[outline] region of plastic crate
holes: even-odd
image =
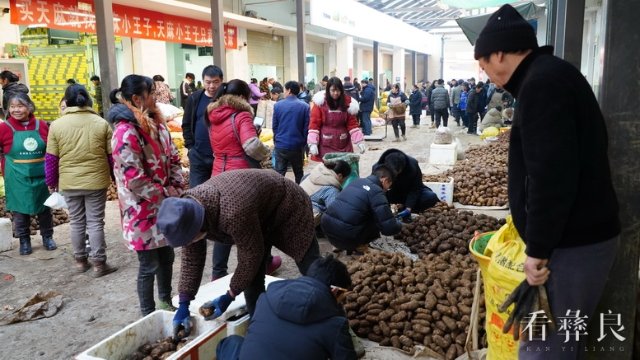
[[[100,359],[117,360],[123,360],[138,349],[141,345],[169,337],[173,335],[172,319],[175,313],[162,310],[157,310],[96,344],[76,357],[77,360],[96,360]],[[169,360],[201,358],[199,359],[215,359],[215,350],[219,341],[227,336],[227,324],[220,321],[206,321],[201,317],[192,315],[193,326],[191,335],[196,337],[174,354],[167,358]]]

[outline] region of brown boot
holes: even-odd
[[[118,270],[118,268],[117,267],[113,267],[107,264],[107,263],[103,261],[101,262],[94,262],[94,269],[92,273],[92,277],[98,278],[114,272]]]
[[[76,261],[75,268],[77,273],[83,273],[90,269],[91,266],[90,265],[87,259],[88,258],[77,258]]]

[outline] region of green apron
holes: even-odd
[[[6,124],[13,130],[13,142],[10,152],[5,155],[5,171],[6,205],[7,210],[30,215],[39,214],[47,209],[44,203],[49,195],[48,188],[45,182],[44,158],[46,149],[46,144],[41,137],[39,131],[40,121],[36,120],[36,130],[16,131],[7,120]]]

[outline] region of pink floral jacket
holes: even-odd
[[[138,251],[149,250],[169,245],[164,237],[156,230],[156,216],[163,199],[168,196],[167,189],[170,185],[183,190],[184,184],[179,154],[172,141],[167,127],[162,123],[157,123],[134,107],[118,103],[109,110],[108,118],[115,126],[112,139],[114,170],[117,185],[123,232],[123,236],[130,249]]]

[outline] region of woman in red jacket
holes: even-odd
[[[364,141],[364,136],[358,125],[357,115],[360,107],[356,101],[352,101],[351,97],[345,94],[342,82],[338,77],[332,77],[327,84],[325,92],[320,92],[313,96],[314,105],[311,110],[308,138],[309,150],[312,160],[320,162],[325,154],[333,152],[353,152],[352,143],[358,147],[361,153],[365,153],[366,147]]]
[[[216,101],[208,106],[209,135],[213,152],[215,157],[212,172],[212,177],[228,171],[251,168],[260,168],[260,162],[269,156],[269,150],[259,139],[257,131],[253,124],[253,110],[250,105],[251,90],[246,82],[238,79],[234,79],[227,83],[223,83],[218,89],[215,97]],[[227,275],[227,266],[231,245],[214,242],[212,281]],[[267,275],[273,272],[282,265],[280,256],[274,256],[266,269]]]
[[[45,160],[46,142],[48,134],[48,126],[46,122],[36,119],[34,115],[35,106],[29,96],[19,91],[8,96],[8,104],[9,116],[6,122],[0,124],[0,146],[2,150],[2,170],[5,180],[7,210],[12,212],[15,231],[15,235],[20,241],[20,255],[28,255],[32,253],[30,233],[30,217],[37,214],[44,248],[48,250],[55,250],[57,246],[53,239],[53,221],[50,209],[43,204],[50,194],[45,181]]]

